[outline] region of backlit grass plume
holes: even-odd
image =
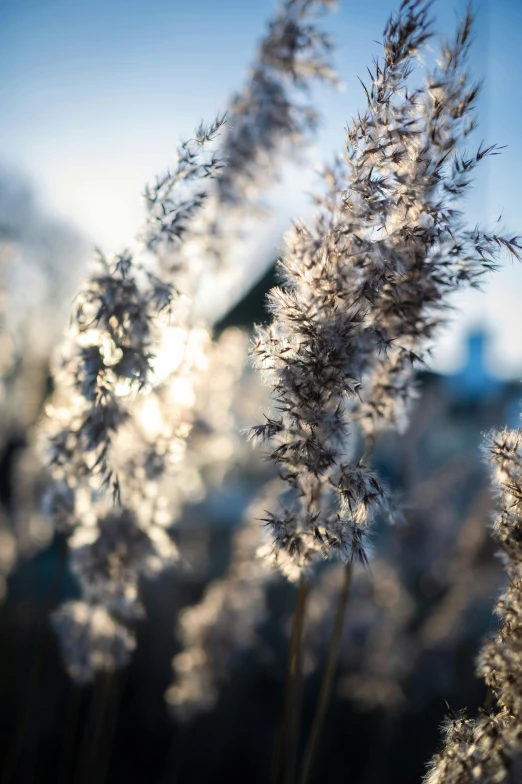
[[[445,738],[443,749],[432,761],[426,780],[429,784],[465,784],[478,781],[488,784],[506,783],[515,784],[522,776],[522,517],[522,429],[501,431],[488,439],[487,449],[499,498],[500,510],[493,522],[493,534],[499,546],[508,579],[508,587],[497,602],[496,610],[500,623],[498,632],[484,644],[479,657],[478,672],[493,694],[493,708],[484,712],[476,719],[469,719],[464,712],[455,713],[451,708],[444,728]]]
[[[180,145],[175,166],[145,191],[147,222],[139,237],[138,250],[109,260],[100,255],[99,266],[80,294],[72,320],[63,363],[56,376],[57,391],[48,409],[50,461],[54,482],[46,502],[58,528],[70,535],[73,569],[81,585],[84,602],[69,603],[56,614],[57,629],[80,642],[100,640],[102,622],[108,612],[113,620],[103,628],[113,629],[129,652],[134,643],[123,627],[143,612],[137,591],[140,578],[154,575],[177,558],[176,548],[163,528],[172,524],[179,510],[178,493],[170,510],[165,480],[179,465],[196,415],[194,409],[199,376],[212,366],[205,354],[212,350],[208,323],[197,314],[195,303],[203,276],[220,269],[227,260],[260,192],[278,177],[284,162],[316,126],[316,114],[300,99],[312,79],[333,79],[333,72],[328,63],[329,40],[314,24],[315,11],[328,3],[311,0],[289,0],[283,4],[262,43],[248,83],[232,102],[227,131],[219,146],[216,139],[223,129],[224,117],[198,129],[193,138]],[[69,644],[66,651],[69,670],[87,680],[95,675],[95,662],[110,670],[110,654],[97,657]],[[74,651],[93,667],[74,665]],[[148,433],[151,417],[162,432]],[[88,627],[80,634],[83,619]],[[173,359],[172,338],[177,346]]]
[[[465,227],[459,207],[476,165],[496,148],[480,146],[475,154],[467,155],[461,146],[475,122],[472,115],[477,89],[465,70],[473,19],[469,12],[457,30],[453,43],[443,47],[439,64],[423,78],[414,79],[413,66],[433,32],[426,2],[404,0],[397,15],[390,17],[384,32],[382,59],[375,62],[366,91],[367,108],[348,125],[344,164],[326,172],[329,188],[311,227],[297,222],[287,236],[280,272],[284,285],[269,292],[269,306],[274,318],[268,328],[260,329],[251,355],[273,392],[274,410],[252,430],[252,437],[268,444],[268,457],[278,466],[286,489],[279,508],[265,517],[271,540],[264,551],[293,580],[319,557],[339,556],[345,560],[367,561],[367,534],[372,517],[379,509],[390,513],[388,496],[367,461],[374,432],[383,426],[396,426],[403,420],[413,391],[413,369],[419,364],[448,304],[448,295],[463,285],[476,285],[485,271],[490,270],[504,248],[516,256],[521,249],[518,239]],[[355,454],[349,436],[358,422],[368,439],[362,457]]]

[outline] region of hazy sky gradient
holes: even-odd
[[[201,118],[212,119],[215,113],[226,108],[228,96],[241,85],[263,29],[275,6],[274,0],[89,0],[2,0],[0,7],[0,162],[21,170],[34,185],[46,210],[68,218],[105,249],[120,250],[135,234],[143,214],[141,196],[145,182],[168,167],[179,138],[189,135]],[[478,17],[472,67],[475,75],[486,80],[480,103],[480,138],[509,146],[501,155],[486,162],[469,203],[469,215],[475,221],[492,224],[502,212],[504,225],[522,233],[522,186],[520,56],[522,48],[522,2],[518,0],[494,0],[477,4]],[[396,4],[386,0],[341,0],[339,10],[324,23],[337,42],[336,64],[347,89],[341,93],[323,89],[315,95],[324,120],[311,158],[319,162],[342,150],[344,126],[355,110],[364,106],[364,95],[356,76],[363,77],[378,47],[386,17]],[[492,333],[492,365],[502,373],[522,374],[522,268],[509,264],[490,281],[482,294],[465,295],[457,301],[465,312],[439,341],[437,367],[452,369],[462,356],[462,333],[468,323],[485,325]],[[280,209],[279,226],[307,209],[301,191],[312,186],[312,178],[301,169],[292,169],[275,201]],[[433,9],[441,30],[449,32],[464,3],[436,0]]]

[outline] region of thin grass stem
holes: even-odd
[[[57,603],[66,567],[66,560],[67,546],[66,539],[62,537],[58,544],[58,551],[51,583],[48,594],[39,613],[37,624],[35,651],[27,680],[27,688],[23,703],[23,707],[14,740],[7,754],[2,773],[2,781],[6,784],[12,780],[15,774],[22,755],[31,719],[34,715],[34,710],[40,691],[42,669],[49,642],[49,637],[47,625],[50,611]]]
[[[84,693],[83,689],[73,682],[69,683],[69,696],[68,707],[66,712],[65,729],[63,740],[61,753],[59,759],[56,780],[57,784],[68,784],[71,780],[71,770],[73,762]]]
[[[273,784],[279,784],[284,769],[283,765],[285,758],[285,745],[289,737],[293,719],[293,703],[295,699],[295,681],[298,671],[299,657],[305,613],[306,601],[309,590],[308,582],[301,576],[298,589],[293,619],[289,653],[280,725],[275,749],[271,780]]]
[[[344,578],[339,597],[336,615],[329,646],[326,666],[324,670],[316,712],[306,749],[302,772],[301,784],[309,784],[324,728],[325,721],[331,697],[333,682],[337,666],[346,607],[349,596],[353,569],[353,565],[351,561],[346,564],[344,571]]]
[[[295,675],[293,679],[293,692],[291,702],[291,714],[289,718],[289,723],[288,736],[285,743],[285,761],[284,784],[293,784],[295,778],[298,755],[301,720],[301,714],[304,678],[303,677],[303,646],[300,645],[298,651],[295,671]]]

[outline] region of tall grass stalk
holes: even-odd
[[[57,604],[66,567],[67,545],[65,538],[61,537],[59,541],[59,547],[50,588],[38,617],[36,633],[36,643],[27,680],[27,687],[20,714],[19,720],[15,726],[15,732],[12,744],[7,753],[2,772],[2,782],[6,784],[13,780],[23,751],[26,736],[39,694],[41,684],[42,668],[48,644],[47,628],[48,616],[53,607]]]
[[[309,583],[303,576],[299,582],[293,618],[289,652],[280,725],[276,742],[272,774],[272,784],[279,784],[283,780],[287,780],[286,776],[291,764],[291,756],[287,742],[291,735],[293,722],[297,720],[295,713],[300,701],[296,694],[296,683],[299,679],[300,650],[305,618],[306,602],[309,591]]]
[[[327,659],[323,674],[316,712],[310,734],[306,744],[301,779],[301,784],[309,784],[323,733],[335,675],[337,667],[347,603],[349,598],[353,569],[353,562],[348,562],[344,568],[344,577],[339,596],[338,604],[327,655]]]

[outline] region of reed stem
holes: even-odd
[[[272,773],[272,784],[279,784],[283,771],[284,752],[286,744],[291,736],[292,728],[295,721],[294,714],[296,707],[296,680],[299,676],[299,656],[305,615],[306,601],[309,590],[308,582],[301,576],[298,589],[293,619],[289,653],[287,667],[281,720],[276,743]],[[288,760],[284,767],[288,770]]]
[[[351,561],[345,565],[343,583],[340,592],[336,615],[329,646],[327,660],[323,675],[315,717],[306,747],[305,757],[302,771],[301,784],[309,784],[324,728],[327,711],[330,703],[333,682],[337,666],[346,607],[349,596],[353,569],[353,565]]]

